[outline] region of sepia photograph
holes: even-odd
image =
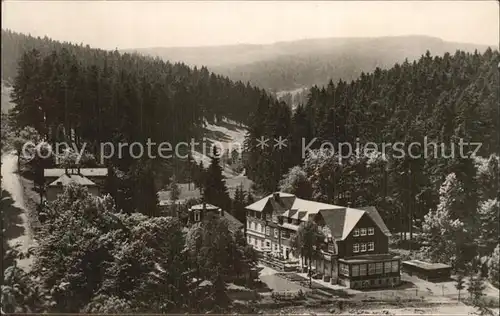
[[[499,316],[500,206],[500,5],[497,0],[459,1],[162,1],[2,0],[1,45],[1,315],[163,315],[470,315]]]

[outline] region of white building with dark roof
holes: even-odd
[[[51,182],[47,186],[46,193],[46,197],[48,201],[52,201],[56,199],[58,195],[63,193],[64,187],[68,185],[74,183],[86,187],[89,192],[90,193],[95,196],[99,196],[100,192],[99,186],[91,180],[85,176],[78,172],[78,169],[66,169],[58,178]]]
[[[389,254],[388,247],[390,232],[375,207],[368,207],[359,209],[328,204],[302,199],[288,193],[276,192],[246,207],[247,221],[246,233],[248,243],[261,253],[269,253],[287,260],[296,260],[291,253],[292,249],[291,241],[302,223],[308,221],[316,222],[325,235],[325,242],[322,250],[323,258],[312,263],[314,270],[326,280],[353,288],[370,287],[380,287],[400,284],[400,258]],[[300,259],[305,266],[304,257]]]
[[[245,225],[242,223],[231,214],[229,212],[225,211],[221,208],[208,203],[203,203],[201,204],[193,205],[188,209],[189,215],[188,219],[188,223],[192,224],[203,221],[203,220],[208,213],[216,214],[225,219],[228,225],[229,230],[233,233],[240,230],[243,231]]]

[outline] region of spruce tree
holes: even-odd
[[[230,200],[221,167],[216,146],[214,145],[211,159],[211,163],[206,171],[204,175],[204,181],[203,196],[204,202],[209,203],[222,208],[227,211],[230,206]]]
[[[245,192],[243,189],[243,184],[241,184],[236,188],[233,203],[233,215],[240,221],[244,223],[246,219],[245,212],[245,206],[246,199]]]

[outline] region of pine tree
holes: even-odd
[[[484,293],[485,287],[483,279],[479,274],[475,275],[471,275],[469,278],[468,289],[466,290],[470,293],[470,297],[474,306],[479,306],[481,303],[481,298],[485,295]]]
[[[245,209],[244,209],[246,205],[245,206],[246,199],[245,192],[243,188],[243,184],[241,184],[236,188],[233,203],[233,214],[237,219],[243,223],[245,223],[246,219]]]
[[[218,206],[226,210],[228,210],[230,206],[230,200],[224,177],[222,173],[222,169],[220,165],[218,154],[216,146],[214,145],[211,159],[211,163],[205,173],[204,178],[203,198],[206,203],[210,203],[214,205]]]
[[[465,279],[463,273],[460,272],[457,276],[457,278],[456,282],[455,287],[458,291],[458,301],[460,301],[460,296],[461,292],[465,287]]]

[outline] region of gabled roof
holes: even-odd
[[[344,220],[344,227],[342,233],[342,240],[348,237],[348,236],[352,230],[354,228],[361,218],[365,213],[365,211],[359,210],[358,209],[346,208],[345,211],[346,214]]]
[[[363,207],[359,209],[366,211],[370,217],[377,225],[386,236],[391,236],[391,234],[385,223],[377,210],[374,206],[370,206],[366,207]]]
[[[390,232],[375,207],[368,207],[357,209],[317,202],[298,198],[291,194],[279,192],[280,201],[274,200],[274,194],[269,195],[262,199],[246,207],[246,209],[262,212],[265,208],[268,205],[280,215],[294,219],[306,221],[319,214],[323,217],[325,223],[330,229],[333,238],[342,240],[348,237],[351,232],[364,214],[368,215],[381,230],[385,235],[390,236]]]
[[[262,212],[267,204],[270,198],[273,198],[273,194],[271,194],[261,199],[246,207],[246,209],[256,211]],[[296,197],[292,194],[280,192],[279,193],[280,198],[287,197],[295,198]]]
[[[204,204],[203,203],[201,204],[194,205],[189,208],[189,210],[204,210],[202,209],[209,210],[219,210],[220,208],[211,204],[208,203]]]
[[[244,227],[244,224],[237,219],[231,214],[225,211],[223,217],[227,220],[228,224],[228,227],[229,231],[233,232],[233,233],[240,229]]]
[[[60,177],[48,185],[50,187],[61,186],[65,186],[71,183],[75,183],[84,186],[96,186],[96,184],[84,176],[80,175],[72,174],[74,175],[69,175],[65,173],[63,173]]]
[[[87,177],[104,177],[108,175],[108,169],[106,168],[80,168],[79,171],[80,174]],[[44,169],[44,177],[59,177],[66,173],[66,169],[62,168],[47,168],[49,169]]]

